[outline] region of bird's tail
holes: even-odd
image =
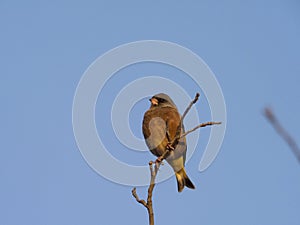
[[[175,172],[176,177],[177,181],[178,188],[178,192],[181,192],[184,188],[185,186],[192,189],[195,189],[195,186],[194,185],[188,177],[186,173],[184,168],[180,169],[179,171]]]

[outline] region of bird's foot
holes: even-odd
[[[170,142],[169,142],[166,147],[166,149],[168,149],[170,151],[176,150],[175,149]]]

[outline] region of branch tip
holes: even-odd
[[[200,95],[199,93],[196,93],[196,95],[193,101],[193,105],[194,104],[197,102]]]

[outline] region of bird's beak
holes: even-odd
[[[152,106],[157,106],[158,104],[158,100],[156,98],[152,98],[148,100],[150,101]]]

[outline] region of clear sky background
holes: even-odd
[[[0,167],[0,225],[51,225],[148,224],[146,210],[131,197],[131,187],[115,184],[101,177],[88,166],[77,147],[72,128],[72,104],[76,86],[87,67],[98,57],[116,46],[137,40],[154,39],[175,42],[192,50],[206,62],[215,74],[223,90],[228,114],[226,135],[220,153],[214,163],[203,173],[198,172],[198,165],[209,135],[209,128],[202,130],[197,150],[187,165],[188,174],[198,188],[194,191],[186,190],[178,195],[174,177],[158,185],[154,193],[154,207],[157,224],[251,225],[256,224],[271,225],[299,225],[300,199],[300,166],[286,144],[275,132],[262,115],[262,110],[266,105],[271,106],[280,120],[299,143],[300,81],[300,5],[297,0],[277,1],[187,1],[181,4],[170,1],[50,1],[15,1],[1,0],[0,5],[0,96],[1,100],[0,121],[1,146]],[[107,97],[102,106],[98,102],[96,119],[98,130],[102,131],[115,156],[124,161],[137,165],[144,165],[154,157],[149,153],[135,153],[121,146],[114,136],[111,125],[107,124],[109,112],[106,108],[110,104],[118,90],[131,81],[144,75],[162,75],[184,86],[192,98],[198,88],[179,72],[167,67],[147,64],[124,70],[122,76],[117,74],[110,80],[111,84],[102,94]],[[131,127],[137,136],[141,136],[141,122],[144,111],[149,107],[147,101],[141,101],[134,109],[130,118]],[[209,110],[204,95],[197,104],[200,120],[209,120]],[[140,197],[146,197],[146,188],[137,188]]]

